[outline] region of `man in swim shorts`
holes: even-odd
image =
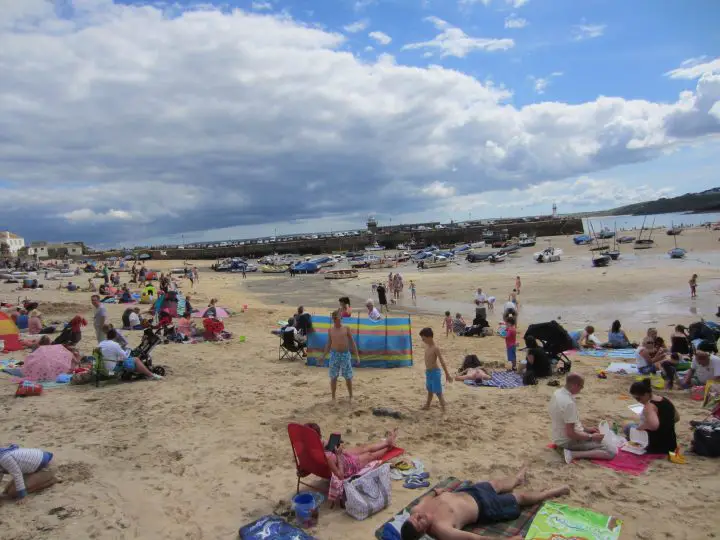
[[[358,350],[349,328],[342,325],[340,310],[336,310],[332,313],[333,325],[328,331],[328,340],[319,365],[323,366],[326,358],[329,352],[330,357],[329,364],[329,372],[332,400],[335,401],[336,395],[337,380],[339,376],[344,376],[350,400],[352,400],[352,381],[353,375],[352,364],[351,347],[359,363],[360,358]]]
[[[492,540],[492,538],[463,531],[463,527],[476,523],[490,523],[513,520],[520,516],[522,506],[531,506],[549,499],[569,494],[570,490],[568,486],[537,492],[512,493],[514,489],[525,482],[526,471],[524,467],[515,478],[511,477],[479,483],[453,492],[438,488],[434,489],[420,500],[418,504],[411,509],[409,519],[402,525],[401,532],[402,540],[417,540],[427,533],[437,540]],[[522,536],[517,536],[513,539],[520,540]]]

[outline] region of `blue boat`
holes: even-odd
[[[591,235],[581,234],[583,235],[574,236],[573,241],[576,245],[585,245],[589,244],[593,242],[593,237],[589,236]]]

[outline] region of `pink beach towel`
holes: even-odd
[[[613,460],[589,460],[594,464],[620,472],[636,476],[640,475],[647,471],[651,462],[658,459],[663,459],[667,456],[660,454],[652,454],[638,455],[620,450]],[[558,447],[553,443],[548,443],[547,448],[559,451]]]

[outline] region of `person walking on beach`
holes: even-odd
[[[387,313],[389,312],[387,302],[387,296],[386,289],[382,283],[379,283],[377,287],[378,300],[380,307],[380,311]]]
[[[433,396],[437,395],[442,411],[445,412],[446,408],[446,403],[443,395],[442,382],[442,372],[444,371],[446,376],[446,380],[449,384],[453,380],[443,358],[439,347],[435,344],[433,330],[428,327],[421,329],[419,334],[423,343],[426,347],[425,355],[427,399],[425,405],[421,408],[424,410],[429,410]],[[438,365],[438,361],[442,367],[442,371]]]
[[[698,275],[697,274],[693,274],[689,281],[690,290],[691,296],[691,298],[697,298],[696,291]]]
[[[353,396],[352,385],[353,374],[351,348],[357,358],[357,362],[356,366],[359,366],[360,360],[358,349],[349,328],[342,325],[342,318],[339,310],[334,310],[332,314],[333,325],[328,331],[328,339],[322,356],[319,363],[321,367],[324,365],[325,359],[329,352],[330,357],[329,362],[329,372],[332,401],[335,402],[336,398],[337,379],[341,374],[345,380],[350,400],[351,402]]]
[[[446,331],[446,338],[449,337],[450,333],[452,332],[453,326],[453,320],[451,316],[451,312],[446,310],[445,315],[445,316],[443,320],[442,326]]]
[[[414,303],[416,303],[416,286],[413,280],[410,280],[409,286],[411,294],[411,298]]]
[[[94,308],[95,308],[93,324],[95,331],[98,344],[106,339],[104,328],[105,325],[109,323],[106,306],[100,301],[100,295],[92,295],[91,302]]]
[[[516,276],[515,285],[515,289],[517,292],[517,294],[520,294],[522,285],[520,276]]]
[[[199,275],[198,270],[196,266],[194,266],[192,271],[194,278],[195,282],[199,284]]]
[[[511,315],[508,315],[506,319],[506,334],[505,339],[506,345],[507,359],[511,366],[512,371],[516,370],[517,333],[515,318]]]

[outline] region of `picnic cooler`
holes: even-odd
[[[359,477],[353,477],[344,482],[344,490],[346,499],[345,504],[346,513],[358,520],[363,520],[387,507],[391,503],[390,468],[389,464],[385,464]]]

